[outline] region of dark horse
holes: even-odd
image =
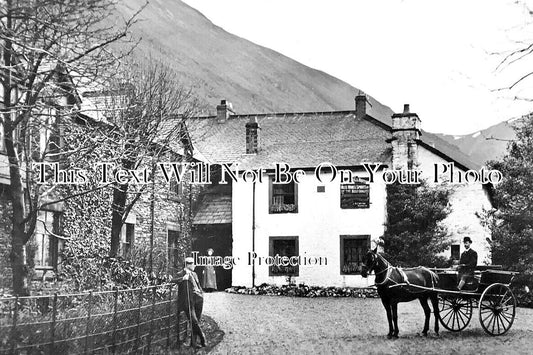
[[[421,267],[405,269],[394,267],[378,253],[377,248],[370,251],[366,254],[362,271],[362,276],[366,277],[371,271],[375,271],[375,283],[382,302],[386,310],[389,328],[388,338],[397,338],[399,331],[397,321],[397,306],[399,302],[409,302],[418,298],[424,310],[425,318],[424,328],[422,334],[426,336],[429,329],[429,322],[431,311],[427,301],[430,299],[433,307],[435,322],[435,332],[438,336],[439,328],[439,319],[438,300],[437,293],[430,289],[436,287],[439,280],[437,275],[433,272],[425,267]]]

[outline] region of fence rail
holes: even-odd
[[[179,347],[188,330],[185,314],[180,314],[178,308],[177,288],[175,284],[164,284],[134,289],[68,294],[58,294],[38,296],[0,298],[0,354],[28,354],[32,353],[59,354],[71,354],[130,353],[134,352],[149,353],[171,348]]]

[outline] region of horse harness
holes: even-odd
[[[409,286],[420,287],[417,285],[411,285],[408,279],[406,274],[402,268],[392,266],[384,259],[378,254],[376,252],[376,258],[371,266],[368,270],[372,270],[376,266],[378,259],[382,259],[386,263],[387,267],[386,269],[375,273],[375,277],[376,276],[385,272],[387,273],[383,281],[378,283],[374,282],[374,286],[380,286],[384,285],[388,281],[394,283],[386,288],[405,286]],[[398,282],[390,277],[394,269],[397,271],[402,278],[402,282]],[[434,280],[432,276],[431,278],[432,288],[435,288]],[[425,292],[424,290],[419,292]]]

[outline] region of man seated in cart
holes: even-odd
[[[474,279],[474,275],[475,269],[477,265],[477,252],[471,248],[472,241],[470,237],[464,237],[463,241],[465,250],[460,256],[459,273],[459,280],[458,289],[461,290],[468,281]]]

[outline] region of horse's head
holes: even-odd
[[[374,269],[376,265],[378,260],[377,247],[374,250],[370,249],[366,254],[364,258],[361,274],[362,277],[366,278],[370,272]]]

